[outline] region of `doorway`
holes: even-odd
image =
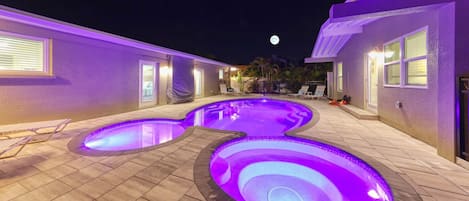
[[[194,88],[195,97],[203,97],[203,70],[195,68],[194,69]]]
[[[368,110],[374,113],[377,113],[378,98],[378,57],[375,55],[368,55],[367,64],[367,68],[366,73],[367,71],[366,83],[367,81],[366,88],[366,98],[365,96],[367,110]]]
[[[140,73],[139,96],[140,104],[139,102],[139,107],[147,107],[156,105],[157,101],[157,97],[156,74],[157,63],[153,62],[145,61],[140,61],[139,65]]]

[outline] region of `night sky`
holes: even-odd
[[[192,0],[188,1],[168,0],[138,0],[134,1],[122,0],[90,0],[0,0],[0,4],[33,13],[63,21],[111,33],[146,42],[210,58],[232,64],[247,64],[257,56],[269,57],[275,55],[295,60],[299,60],[310,56],[317,34],[323,22],[327,19],[330,6],[335,3],[342,3],[346,0],[313,0],[301,1],[293,0],[271,1],[250,0],[226,1]],[[280,44],[274,47],[269,43],[269,39],[272,34],[277,34],[280,38]]]

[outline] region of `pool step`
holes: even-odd
[[[345,111],[351,114],[358,119],[365,120],[379,120],[379,116],[378,115],[368,111],[364,110],[352,105],[339,105],[340,108]]]

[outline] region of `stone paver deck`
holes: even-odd
[[[193,166],[200,151],[213,142],[227,136],[214,131],[196,128],[182,140],[144,152],[115,156],[83,156],[70,151],[67,146],[72,138],[97,127],[124,120],[151,117],[177,118],[182,116],[191,109],[207,103],[232,97],[218,96],[198,99],[192,103],[160,106],[148,109],[71,123],[63,132],[47,142],[27,145],[21,153],[15,158],[0,160],[0,200],[117,200],[194,201],[205,200],[194,182]],[[299,100],[292,100],[307,104],[319,111],[321,117],[318,123],[313,127],[297,134],[335,143],[362,153],[380,162],[398,174],[414,187],[424,201],[469,201],[469,171],[438,156],[434,148],[399,131],[378,121],[358,120],[342,110],[323,101]]]

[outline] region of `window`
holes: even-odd
[[[386,86],[399,86],[426,87],[427,83],[427,28],[401,37],[395,41],[388,43],[384,45],[384,54],[385,58],[384,71],[385,78],[384,81]]]
[[[427,85],[427,36],[426,31],[422,31],[410,36],[405,38],[405,54],[406,76],[406,85],[418,85],[423,86]]]
[[[0,32],[0,75],[12,76],[31,75],[51,75],[51,69],[49,63],[49,41],[45,39],[27,36],[3,32]]]
[[[343,91],[343,64],[344,63],[341,62],[337,63],[337,91]]]
[[[400,72],[401,68],[400,61],[400,54],[401,56],[400,48],[401,44],[400,41],[396,41],[384,46],[385,63],[384,67],[385,71],[385,84],[388,85],[399,85],[400,83]]]
[[[219,69],[219,76],[218,74],[219,80],[223,80],[224,74],[224,70],[223,69]]]

